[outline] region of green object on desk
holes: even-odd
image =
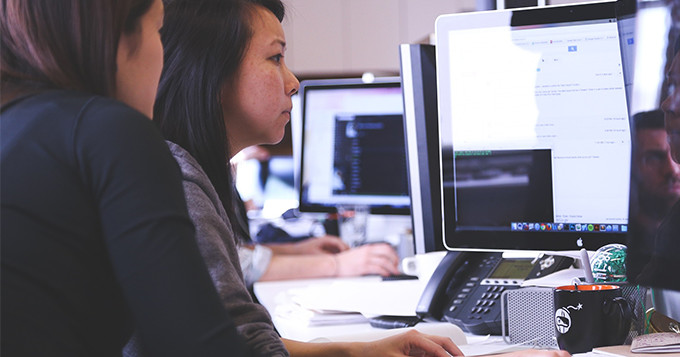
[[[594,256],[591,260],[591,268],[594,279],[594,281],[598,283],[607,282],[622,282],[626,281],[626,267],[625,263],[627,246],[620,244],[609,244],[600,248],[596,251]]]

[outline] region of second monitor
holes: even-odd
[[[299,186],[299,210],[303,212],[333,212],[336,206],[342,204],[369,205],[372,213],[387,214],[408,214],[410,205],[406,168],[402,94],[399,77],[377,78],[371,83],[364,83],[360,78],[348,79],[306,80],[301,83],[302,125],[301,162]]]

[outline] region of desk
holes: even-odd
[[[377,284],[383,281],[378,277],[361,277],[357,278],[292,280],[273,282],[259,282],[254,285],[254,292],[260,303],[269,311],[276,328],[283,338],[294,340],[305,341],[343,340],[342,336],[355,335],[372,336],[379,338],[391,331],[374,328],[367,322],[335,325],[310,326],[304,321],[294,321],[277,315],[277,307],[291,302],[288,292],[291,289],[298,289],[325,284],[340,280],[350,282],[354,281],[361,282],[369,282],[373,281]],[[468,334],[464,334],[467,344],[460,347],[467,356],[481,353],[493,353],[512,346],[507,345],[500,336],[480,336]],[[445,323],[421,323],[416,326],[423,326],[435,328],[445,328],[451,324]],[[600,357],[603,355],[592,353],[577,354],[581,357]]]
[[[291,303],[291,297],[287,292],[292,289],[299,289],[311,286],[317,286],[338,281],[356,282],[369,282],[374,281],[378,283],[382,281],[379,277],[361,277],[357,278],[315,279],[292,280],[271,282],[259,282],[254,284],[254,291],[256,296],[259,301],[269,312],[275,326],[282,337],[289,339],[301,341],[311,341],[320,338],[331,338],[339,336],[360,333],[369,333],[380,329],[374,328],[367,322],[348,324],[317,326],[308,326],[304,321],[294,321],[282,317],[276,313],[278,306]]]

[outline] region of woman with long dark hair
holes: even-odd
[[[297,91],[299,83],[287,67],[284,58],[286,44],[281,22],[284,16],[284,7],[280,0],[175,0],[167,3],[166,21],[162,34],[165,47],[165,63],[154,111],[154,120],[158,122],[183,173],[185,193],[191,217],[196,227],[199,246],[222,300],[247,344],[263,355],[285,355],[287,350],[292,356],[439,356],[460,355],[460,351],[449,338],[425,335],[414,331],[369,343],[305,343],[283,339],[284,350],[279,349],[281,342],[265,309],[252,301],[243,280],[237,246],[248,235],[240,201],[235,191],[229,165],[230,157],[250,145],[279,142],[283,137],[285,124],[290,120],[291,96]]]
[[[163,52],[159,32],[164,20],[162,0],[3,0],[0,6],[0,59],[2,100],[0,125],[1,271],[1,356],[119,356],[135,325],[151,355],[170,356],[243,356],[244,346],[215,291],[197,247],[182,190],[180,172],[161,135],[150,119],[162,64]]]
[[[389,352],[427,351],[429,355],[446,356],[459,351],[448,338],[423,335],[415,332],[400,337],[369,344],[313,344],[284,340],[285,349],[274,329],[268,315],[262,306],[253,302],[244,284],[236,245],[248,236],[241,203],[235,191],[229,164],[230,157],[245,147],[257,144],[279,142],[283,136],[285,124],[290,120],[291,98],[300,84],[286,66],[283,57],[285,39],[280,22],[284,15],[283,4],[278,0],[176,0],[167,3],[165,24],[162,32],[165,49],[165,65],[153,114],[184,174],[184,187],[190,213],[196,227],[199,246],[223,301],[247,344],[263,355],[287,355],[286,349],[293,355],[311,354],[320,356],[347,355],[354,353],[369,356],[385,355]]]

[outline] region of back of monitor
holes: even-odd
[[[443,250],[441,208],[441,181],[439,175],[440,150],[438,146],[438,120],[435,55],[435,46],[420,44],[402,44],[400,48],[402,91],[404,95],[404,120],[407,149],[407,161],[413,232],[415,244],[416,254]]]

